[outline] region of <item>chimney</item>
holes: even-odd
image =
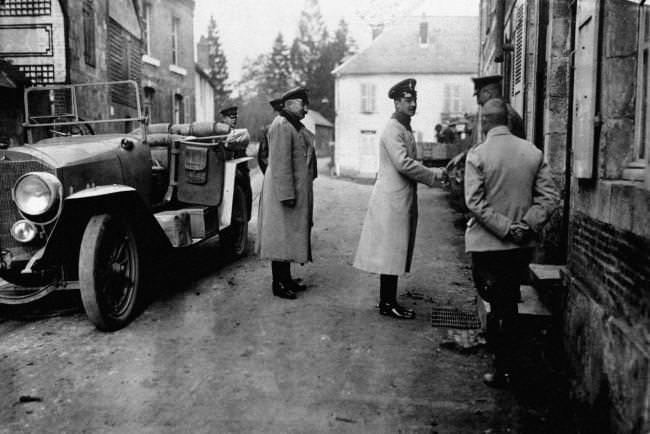
[[[384,27],[384,23],[380,23],[378,24],[371,25],[372,34],[372,38],[373,40],[377,38],[383,31]]]
[[[209,68],[209,43],[207,39],[203,36],[201,36],[200,40],[197,45],[197,62],[201,67],[205,68]]]

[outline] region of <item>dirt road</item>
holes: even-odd
[[[447,206],[442,189],[420,187],[420,221],[412,274],[400,280],[401,301],[418,312],[415,321],[399,321],[380,316],[377,311],[378,277],[357,271],[351,265],[371,186],[321,175],[315,185],[314,263],[292,269],[310,287],[293,302],[271,296],[270,265],[251,255],[233,264],[218,264],[216,243],[205,245],[181,259],[169,285],[128,328],[109,334],[97,332],[81,312],[40,319],[6,319],[0,323],[0,432],[241,432],[298,433],[333,432],[406,433],[549,432],[555,410],[548,408],[548,398],[526,398],[513,392],[488,389],[479,380],[490,365],[485,349],[465,355],[438,346],[448,337],[445,329],[432,328],[429,317],[432,305],[471,309],[475,301],[460,229],[453,224],[458,217]],[[255,191],[259,191],[260,175],[254,177]],[[255,220],[250,226],[251,238],[255,233]]]

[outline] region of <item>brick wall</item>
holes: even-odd
[[[631,232],[621,230],[611,225],[594,219],[582,213],[576,213],[571,220],[570,240],[571,252],[569,257],[568,266],[571,275],[583,284],[587,294],[613,316],[624,319],[631,324],[643,325],[650,330],[650,239],[643,238]]]

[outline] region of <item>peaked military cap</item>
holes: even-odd
[[[416,87],[416,80],[412,78],[408,78],[399,82],[390,88],[388,93],[388,97],[392,99],[396,99],[409,96],[414,97],[416,96],[415,85]]]
[[[286,102],[287,100],[296,99],[300,99],[307,103],[308,103],[308,89],[301,87],[297,87],[290,90],[283,94],[280,99],[282,103]]]
[[[474,84],[475,89],[474,90],[474,95],[477,95],[482,88],[490,84],[500,84],[502,79],[502,75],[487,75],[489,76],[477,77],[472,77]]]
[[[233,106],[224,109],[220,111],[221,115],[230,117],[233,116],[237,116],[238,108],[237,106]]]
[[[269,103],[274,110],[278,111],[281,109],[282,109],[284,101],[283,102],[282,98],[276,98],[270,101],[269,102]]]

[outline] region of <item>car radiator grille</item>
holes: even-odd
[[[12,189],[17,179],[24,174],[29,172],[40,171],[54,173],[54,170],[40,162],[33,160],[18,161],[4,160],[0,160],[0,248],[4,249],[21,246],[25,247],[16,241],[10,234],[10,230],[13,224],[21,218],[18,210],[12,199]]]

